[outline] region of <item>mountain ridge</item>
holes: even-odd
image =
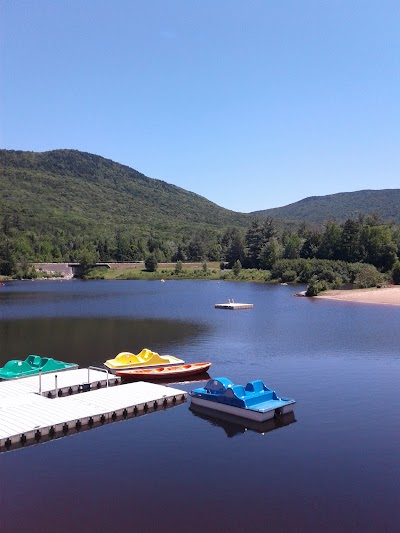
[[[214,231],[231,226],[246,228],[253,217],[272,217],[280,224],[293,226],[303,223],[320,226],[329,220],[340,222],[350,218],[377,213],[383,221],[395,221],[400,224],[400,189],[369,189],[318,196],[311,196],[284,206],[245,213],[241,213],[221,207],[202,196],[160,179],[151,178],[132,168],[101,156],[73,149],[61,149],[42,152],[0,149],[0,215],[6,213],[17,213],[28,222],[27,227],[51,229],[49,224],[72,232],[75,228],[81,230],[89,228],[89,233],[103,231],[106,226],[128,230],[134,228],[147,235],[154,231],[163,233],[176,232],[180,235],[193,233],[196,228],[210,228]]]
[[[329,195],[307,197],[296,202],[280,207],[254,211],[248,214],[258,217],[271,217],[293,223],[307,221],[311,223],[322,224],[327,221],[342,222],[350,218],[356,218],[360,215],[378,214],[384,222],[394,221],[400,224],[400,189],[363,189],[358,191],[333,193]]]

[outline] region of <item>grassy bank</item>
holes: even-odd
[[[159,268],[154,272],[148,272],[147,270],[138,268],[114,269],[97,268],[90,270],[85,279],[126,280],[177,280],[188,279],[211,280],[243,281],[264,282],[270,281],[271,276],[270,271],[265,271],[254,269],[243,269],[237,276],[230,270],[220,270],[219,265],[211,263],[207,267],[207,271],[203,270],[202,265],[191,266],[187,268],[185,266],[180,273],[176,273],[174,267],[167,267]]]

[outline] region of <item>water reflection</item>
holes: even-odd
[[[52,357],[59,360],[77,363],[82,366],[93,364],[102,364],[105,360],[115,357],[120,351],[130,351],[137,354],[142,348],[147,347],[162,354],[172,344],[183,344],[207,331],[207,326],[184,321],[161,319],[125,319],[112,317],[108,318],[98,318],[40,318],[13,320],[0,320],[0,366],[4,365],[9,359],[23,359],[30,354],[35,354],[44,357]],[[185,359],[184,354],[174,354],[178,357]]]
[[[225,432],[227,437],[231,438],[244,433],[249,430],[259,433],[264,434],[289,425],[296,422],[294,412],[289,413],[278,419],[274,418],[263,422],[258,422],[238,417],[227,413],[219,412],[197,405],[191,404],[189,409],[195,416],[203,419],[210,423],[213,426],[222,428]]]

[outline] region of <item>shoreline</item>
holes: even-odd
[[[356,303],[362,303],[384,305],[400,305],[400,286],[389,286],[391,287],[362,289],[342,290],[330,290],[323,293],[313,298],[318,299],[325,299]]]

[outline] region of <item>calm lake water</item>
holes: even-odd
[[[0,531],[211,531],[398,531],[400,522],[400,307],[359,304],[293,297],[294,287],[208,281],[170,281],[163,283],[149,281],[37,282],[12,282],[0,288],[0,365],[12,358],[23,358],[32,353],[87,365],[102,362],[122,351],[138,352],[144,347],[192,362],[211,361],[210,377],[227,377],[240,385],[259,378],[280,395],[296,398],[295,417],[282,424],[268,425],[261,433],[229,421],[218,420],[189,410],[190,402],[42,444],[0,454]],[[214,304],[229,300],[254,303],[253,310],[231,311],[214,309]],[[198,382],[173,385],[188,391],[202,384]]]

